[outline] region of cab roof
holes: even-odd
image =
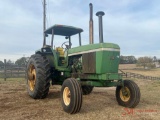
[[[83,29],[71,26],[61,25],[56,25],[58,24],[54,25],[51,27],[47,29],[46,29],[44,33],[47,34],[52,34],[52,28],[54,31],[54,35],[55,35],[70,36],[75,35],[75,34],[83,32]]]

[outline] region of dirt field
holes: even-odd
[[[128,64],[124,65],[126,64],[121,64],[119,68],[125,72],[129,72],[134,73],[141,74],[145,76],[151,76],[156,77],[160,77],[160,68],[153,69],[149,70],[145,70],[141,67],[136,67],[136,65],[134,64]]]
[[[62,110],[60,98],[60,86],[51,86],[49,94],[47,98],[42,100],[35,100],[29,97],[26,91],[25,79],[7,79],[7,82],[0,78],[0,120],[20,120],[24,119],[29,120],[27,119],[34,120],[51,120],[49,119],[56,120],[126,120],[160,120],[160,96],[159,92],[160,88],[160,81],[138,80],[134,81],[139,85],[141,92],[141,100],[138,106],[134,109],[128,109],[118,105],[115,96],[115,88],[94,88],[93,92],[89,95],[83,97],[83,104],[81,110],[78,114],[71,115],[66,113]]]

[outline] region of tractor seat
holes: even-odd
[[[56,50],[59,54],[60,57],[64,57],[64,53],[63,48],[59,47],[57,47]]]

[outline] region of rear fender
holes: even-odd
[[[56,50],[52,50],[54,49],[50,47],[45,47],[41,48],[41,49],[36,51],[35,53],[38,54],[40,54],[46,57],[47,57],[47,58],[49,61],[51,67],[55,67],[55,69],[58,64],[58,55],[56,54]]]

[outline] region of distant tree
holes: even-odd
[[[10,66],[14,65],[14,62],[9,59],[9,60],[6,61],[6,65],[10,65],[8,66],[12,65]]]
[[[128,60],[130,64],[135,64],[137,60],[136,60],[135,56],[128,56]]]
[[[148,56],[144,57],[139,57],[137,61],[137,66],[143,66],[145,68],[143,69],[148,68],[155,68],[155,65],[152,58],[150,57],[146,57]]]
[[[0,67],[3,67],[4,65],[4,64],[1,60],[0,62]]]
[[[153,62],[157,62],[157,57],[155,55],[153,58]]]
[[[160,59],[157,60],[160,65]]]
[[[26,65],[26,63],[28,59],[27,57],[23,57],[21,58],[16,60],[15,64],[21,66]]]
[[[137,60],[136,60],[135,56],[120,56],[120,64],[135,64]]]

